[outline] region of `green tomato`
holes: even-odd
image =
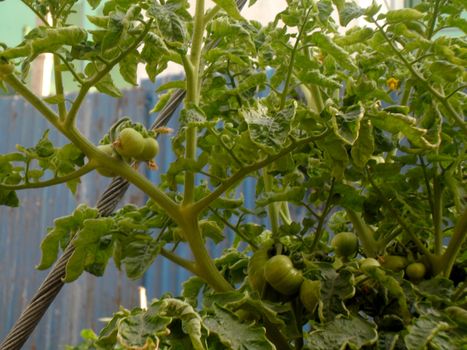
[[[334,249],[335,254],[340,257],[350,257],[355,255],[358,249],[358,238],[354,233],[350,232],[341,232],[334,236],[331,241],[331,245]]]
[[[145,161],[149,161],[153,159],[159,152],[159,145],[156,139],[149,137],[144,139],[144,146],[142,152],[138,155],[134,157],[138,160]]]
[[[376,259],[372,258],[367,258],[360,261],[360,269],[364,272],[366,272],[371,270],[374,268],[380,267],[381,266],[379,262]]]
[[[408,277],[411,281],[417,281],[422,280],[426,273],[426,268],[424,264],[419,262],[415,262],[410,264],[406,267],[405,271]]]
[[[139,132],[132,128],[125,128],[119,132],[119,136],[117,140],[114,144],[115,149],[117,153],[124,157],[136,157],[140,155],[143,150],[145,145],[143,136]]]
[[[248,282],[252,288],[260,293],[262,293],[265,286],[266,282],[264,275],[264,268],[266,263],[269,259],[269,250],[272,248],[273,242],[272,240],[268,240],[253,254],[249,261],[247,272],[248,274]]]
[[[99,145],[97,148],[102,152],[111,157],[115,157],[115,154],[113,148],[110,144],[106,144],[104,145]],[[100,175],[107,177],[112,177],[116,176],[116,174],[110,170],[104,167],[97,167],[96,169]]]
[[[318,279],[313,281],[307,279],[301,284],[300,289],[300,295],[299,293],[300,300],[308,312],[312,313],[314,312],[319,303],[320,297],[320,293],[321,283]]]
[[[277,291],[284,295],[292,295],[297,293],[303,281],[303,277],[301,271],[294,268],[293,264],[289,257],[284,255],[276,255],[267,261],[264,267],[264,276],[267,282]]]
[[[389,256],[384,256],[380,257],[380,261],[381,265],[385,268],[393,271],[398,272],[402,270],[407,266],[408,262],[406,258],[402,256],[392,255],[387,255]]]

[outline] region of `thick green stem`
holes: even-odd
[[[205,26],[204,15],[204,0],[197,0],[194,19],[194,27],[190,57],[190,61],[184,57],[182,58],[186,74],[187,84],[187,93],[185,101],[186,106],[194,105],[198,106],[200,94],[199,87],[199,80],[200,60]],[[186,130],[186,144],[185,155],[186,159],[196,159],[197,139],[197,128],[194,126],[188,126]],[[195,173],[190,170],[185,171],[184,190],[184,197],[183,204],[186,206],[194,202],[195,177]]]
[[[271,226],[272,236],[275,240],[279,238],[279,212],[276,201],[272,203],[268,204],[268,209],[270,222]],[[273,188],[273,179],[272,175],[267,172],[267,168],[264,168],[262,174],[265,192],[272,192]]]
[[[467,237],[467,208],[463,213],[456,225],[454,231],[447,248],[445,252],[442,257],[442,263],[441,265],[444,271],[443,270],[444,274],[447,278],[449,276],[458,254],[460,251]]]
[[[199,226],[198,217],[193,211],[186,208],[182,208],[183,223],[180,225],[185,234],[187,240],[196,262],[196,267],[197,275],[204,279],[212,288],[219,292],[223,292],[233,290],[233,288],[223,277],[215,265],[206,248]]]

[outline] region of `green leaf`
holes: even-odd
[[[71,215],[61,217],[54,220],[54,227],[49,230],[46,236],[41,243],[41,248],[42,254],[40,263],[35,267],[40,270],[49,268],[57,258],[60,243],[63,248],[67,245],[73,235],[82,227],[84,220],[97,217],[98,213],[97,209],[89,207],[83,204],[80,204]]]
[[[363,9],[356,4],[356,3],[352,1],[353,2],[346,2],[343,7],[339,8],[338,7],[339,19],[340,25],[345,27],[349,24],[351,20],[358,18],[364,14],[364,9]]]
[[[319,350],[342,350],[347,348],[354,349],[358,349],[375,344],[378,338],[378,334],[376,329],[376,325],[358,316],[353,316],[348,318],[340,316],[334,320],[321,326],[322,325],[314,325],[318,329],[311,332],[307,338],[307,342],[306,344],[310,349]]]
[[[100,92],[104,93],[117,98],[122,96],[121,92],[114,84],[112,78],[110,74],[106,74],[103,78],[102,77],[95,86]],[[90,63],[85,66],[85,72],[88,77],[93,77],[97,72],[97,64],[93,62]]]
[[[432,338],[439,333],[450,328],[449,324],[438,319],[431,316],[421,316],[420,318],[416,319],[414,324],[408,327],[408,334],[404,338],[405,344],[408,350],[421,350],[426,349],[431,342]]]
[[[167,336],[170,332],[167,326],[171,323],[171,318],[160,313],[151,306],[146,313],[140,312],[121,319],[118,323],[118,340],[119,344],[128,349],[133,349],[137,348],[142,349],[148,348],[146,349],[154,348],[155,345],[159,344],[161,336]]]
[[[215,243],[219,243],[223,241],[225,239],[222,228],[214,221],[208,220],[200,220],[199,222],[199,226],[203,237],[208,237],[212,239]]]
[[[315,69],[303,71],[298,74],[298,76],[303,83],[312,84],[325,87],[326,88],[337,89],[341,87],[341,83],[332,78],[322,74],[319,70]]]
[[[324,281],[321,281],[321,298],[318,309],[319,316],[322,321],[332,319],[338,315],[344,315],[348,316],[349,312],[343,301],[351,298],[355,295],[354,278],[353,274],[349,271],[344,269],[339,272],[328,275]]]
[[[370,120],[366,119],[360,123],[359,133],[358,137],[352,146],[351,153],[352,159],[355,165],[359,168],[365,168],[366,164],[371,157],[375,149],[374,137],[373,132],[373,128]]]
[[[18,207],[19,205],[19,200],[17,196],[15,191],[7,190],[0,189],[0,205],[3,205],[11,207]]]
[[[240,350],[248,349],[249,350],[260,350],[275,349],[274,345],[267,339],[264,328],[250,324],[240,322],[234,314],[228,310],[220,306],[215,304],[213,308],[214,314],[206,316],[203,321],[207,329],[212,333],[218,336],[225,349]]]
[[[277,152],[283,147],[286,142],[291,129],[291,123],[295,116],[296,107],[297,105],[295,101],[290,101],[286,107],[281,111],[271,113],[264,105],[260,104],[254,109],[250,108],[241,110],[242,115],[248,125],[251,140],[258,145],[266,149]]]
[[[136,50],[127,55],[120,61],[119,66],[119,71],[125,81],[132,85],[137,86],[137,68],[139,60],[139,54]]]
[[[111,245],[109,241],[105,239],[102,241],[103,236],[108,235],[114,222],[113,218],[103,217],[104,218],[88,219],[84,220],[82,228],[77,234],[77,236],[72,242],[75,248],[73,253],[67,263],[66,268],[66,273],[64,279],[65,282],[70,282],[76,280],[86,268],[90,268],[92,273],[95,271],[98,275],[102,273],[108,260],[111,255]]]
[[[412,8],[403,8],[405,9],[400,9],[388,11],[385,16],[387,21],[387,23],[394,23],[410,21],[418,20],[426,16],[422,13]]]
[[[90,5],[93,8],[91,9],[96,9],[99,5],[101,2],[101,0],[87,0],[87,1]]]
[[[236,4],[235,0],[213,0],[214,4],[215,3],[220,7],[230,16],[235,19],[239,20],[243,20],[243,18],[240,13]]]
[[[155,19],[155,22],[158,28],[158,35],[163,38],[166,44],[173,49],[178,49],[183,51],[187,50],[184,47],[187,36],[187,32],[184,21],[175,11],[176,5],[172,4],[169,2],[164,5],[153,3],[148,12],[149,16]]]
[[[357,70],[357,68],[351,59],[349,53],[344,50],[331,40],[332,39],[320,32],[315,32],[309,36],[310,41],[319,47],[323,52],[323,53],[328,54],[334,57],[339,64],[343,67],[352,71]]]
[[[121,255],[121,263],[125,264],[125,269],[127,276],[131,279],[139,279],[151,265],[158,255],[162,246],[162,243],[156,241],[150,237],[143,236],[141,237],[133,238],[132,240],[123,244]]]

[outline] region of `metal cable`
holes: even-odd
[[[73,244],[68,244],[63,254],[56,263],[39,288],[10,331],[0,345],[0,350],[19,350],[28,339],[43,316],[60,291],[64,284],[63,280],[66,270],[66,265],[74,250]],[[121,177],[115,177],[110,184],[97,201],[97,208],[101,216],[107,216],[111,215],[129,187],[129,182],[125,179]],[[151,127],[152,130],[163,126],[167,124],[182,101],[185,95],[185,90],[179,89],[174,92],[166,105],[161,111],[158,117]],[[237,0],[237,6],[241,10],[246,3],[246,0]],[[217,46],[218,41],[213,45]]]

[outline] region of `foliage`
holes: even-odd
[[[193,18],[185,0],[152,1],[96,0],[87,2],[102,9],[102,16],[88,17],[96,29],[88,30],[67,25],[67,18],[77,1],[24,1],[44,23],[30,32],[18,46],[0,50],[0,84],[9,86],[34,106],[71,143],[59,149],[44,135],[33,148],[17,147],[17,152],[0,156],[0,205],[19,206],[15,191],[66,182],[74,192],[81,175],[98,168],[100,173],[122,176],[147,194],[149,201],[139,208],[128,204],[109,217],[101,217],[95,209],[81,205],[68,216],[57,219],[42,243],[41,269],[49,268],[69,243],[76,248],[67,264],[66,283],[75,280],[85,271],[100,276],[111,258],[131,278],[141,277],[159,254],[193,273],[179,298],[167,295],[153,301],[147,309],[119,310],[97,336],[92,330],[83,330],[84,343],[70,349],[458,349],[465,347],[467,211],[465,205],[464,169],[466,125],[464,121],[466,45],[465,37],[445,37],[443,28],[454,27],[465,33],[464,2],[439,0],[423,2],[415,8],[382,13],[375,3],[366,9],[345,0],[294,0],[267,26],[243,18],[233,0],[216,0],[216,6],[206,11],[203,0],[198,0]],[[122,152],[114,135],[125,127],[134,129],[144,137],[156,135],[126,119],[118,122],[100,142],[116,150],[107,154],[88,141],[76,127],[77,112],[91,87],[111,96],[122,96],[113,82],[114,66],[128,83],[136,84],[136,64],[144,63],[150,79],[156,79],[170,61],[184,65],[187,80],[162,86],[167,91],[153,110],[160,111],[177,87],[186,90],[184,106],[172,144],[176,158],[158,186],[151,183],[129,165],[140,153]],[[53,53],[56,95],[46,98],[35,96],[22,82],[32,61],[43,52]],[[220,258],[209,257],[205,245],[208,238],[218,243],[229,233],[235,234],[235,242]],[[248,176],[256,179],[256,206],[248,207],[236,187]],[[71,103],[65,102],[61,77],[66,72],[72,74],[80,91]],[[352,238],[351,247],[340,247],[347,253],[337,253],[331,237],[341,232]],[[183,259],[170,249],[182,243],[190,247],[194,260]],[[282,256],[288,263],[263,271],[274,256]],[[338,31],[358,18],[364,18],[368,25]],[[269,226],[258,225],[258,217],[268,216]],[[336,9],[339,23],[330,16]]]

